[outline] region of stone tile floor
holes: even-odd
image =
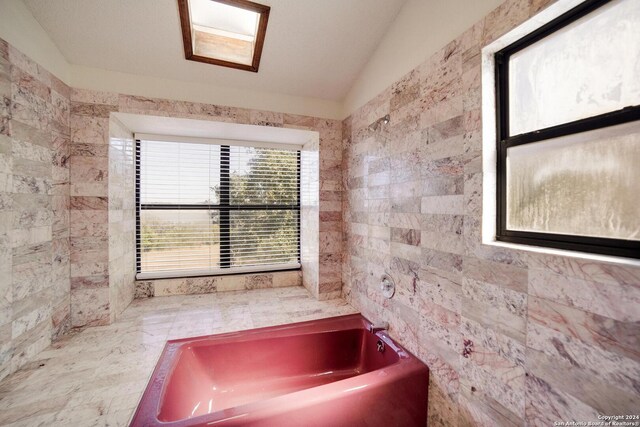
[[[292,287],[198,295],[174,296],[135,300],[114,324],[73,331],[41,353],[25,367],[0,382],[0,425],[19,426],[127,426],[166,340],[192,336],[205,335],[348,314],[356,311],[343,300],[317,301],[302,287]]]

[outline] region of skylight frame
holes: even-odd
[[[198,55],[194,53],[194,47],[192,35],[193,25],[191,21],[191,16],[189,8],[189,0],[177,0],[178,4],[185,54],[185,58],[188,60],[205,63],[253,72],[258,72],[265,38],[270,10],[269,6],[264,5],[247,0],[210,0],[218,3],[243,9],[252,11],[259,15],[255,42],[252,60],[250,65],[207,56]]]

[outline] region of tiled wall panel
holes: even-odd
[[[91,97],[85,91],[73,89],[71,95],[71,158],[70,162],[71,178],[70,185],[71,213],[71,303],[72,323],[74,327],[104,325],[110,323],[114,316],[112,309],[109,270],[109,121],[110,113],[117,109],[115,102],[117,98],[108,99]]]
[[[0,41],[0,379],[20,368],[32,357],[70,328],[70,293],[69,272],[70,264],[69,229],[69,88],[55,77],[4,41]]]
[[[207,120],[266,126],[285,127],[317,131],[319,135],[318,163],[319,173],[319,200],[315,201],[314,214],[318,215],[317,241],[318,255],[307,264],[308,270],[317,269],[317,278],[308,288],[319,299],[338,298],[341,294],[342,241],[342,177],[341,173],[342,153],[342,135],[341,122],[310,117],[211,105],[74,89],[71,96],[71,123],[72,147],[77,147],[78,159],[72,163],[71,197],[72,207],[72,223],[78,230],[77,247],[72,246],[72,312],[75,326],[103,324],[112,320],[122,309],[114,305],[120,296],[130,295],[129,290],[134,288],[137,296],[162,295],[182,293],[199,293],[206,289],[216,291],[240,287],[234,280],[222,280],[218,287],[218,279],[204,280],[181,280],[141,281],[132,286],[130,276],[122,273],[130,270],[115,266],[122,263],[112,262],[118,253],[134,248],[135,228],[120,223],[120,204],[133,202],[133,184],[129,185],[125,179],[110,176],[129,167],[131,158],[119,156],[109,139],[111,113],[117,112]],[[297,282],[286,275],[270,273],[256,274],[254,278],[242,283],[243,288],[280,286]],[[122,211],[123,218],[130,218],[131,211]],[[121,158],[123,165],[114,158]]]
[[[319,249],[320,245],[319,234],[320,229],[319,196],[320,183],[319,172],[319,141],[312,141],[305,144],[301,153],[301,217],[300,232],[301,259],[303,282],[304,286],[317,298],[320,290],[319,262]]]
[[[342,124],[345,141],[343,160],[345,193],[343,199],[345,246],[343,272],[345,298],[369,317],[390,321],[390,333],[425,362],[431,368],[429,426],[504,425],[552,426],[554,421],[597,421],[596,414],[631,414],[640,407],[640,268],[490,247],[481,244],[482,172],[480,49],[543,8],[545,1],[509,0],[353,114]],[[380,277],[386,270],[398,282],[395,298],[386,301],[379,292]],[[389,113],[388,125],[378,120]],[[463,357],[465,342],[471,353]]]
[[[0,378],[14,371],[71,327],[103,325],[113,321],[134,296],[162,295],[300,285],[301,273],[273,273],[206,279],[134,283],[132,269],[135,233],[133,187],[132,142],[127,131],[110,122],[113,112],[124,112],[314,130],[319,132],[321,198],[316,204],[319,219],[318,258],[314,263],[318,279],[310,285],[312,293],[322,299],[340,297],[342,223],[341,216],[341,122],[279,113],[72,89],[5,42],[0,42]]]
[[[135,298],[144,298],[158,296],[181,295],[261,289],[295,286],[302,286],[302,272],[297,270],[277,272],[269,272],[253,274],[242,274],[202,277],[143,280],[135,281]]]
[[[132,133],[115,118],[111,116],[109,130],[109,168],[108,187],[109,207],[108,211],[109,263],[109,280],[110,300],[113,307],[110,313],[112,322],[130,304],[134,297],[135,289],[135,271],[136,267],[135,238],[136,221],[135,210],[135,143]]]

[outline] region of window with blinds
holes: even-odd
[[[241,272],[252,272],[299,268],[300,180],[300,153],[295,150],[239,145],[228,145],[205,142],[183,142],[148,140],[137,140],[137,264],[138,278],[178,277]]]

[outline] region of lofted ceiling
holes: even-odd
[[[263,0],[258,2],[271,6],[268,28],[259,72],[255,73],[214,66],[185,60],[176,0],[23,0],[26,5],[69,62],[73,64],[133,74],[191,82],[332,100],[342,100],[391,24],[406,0]]]

